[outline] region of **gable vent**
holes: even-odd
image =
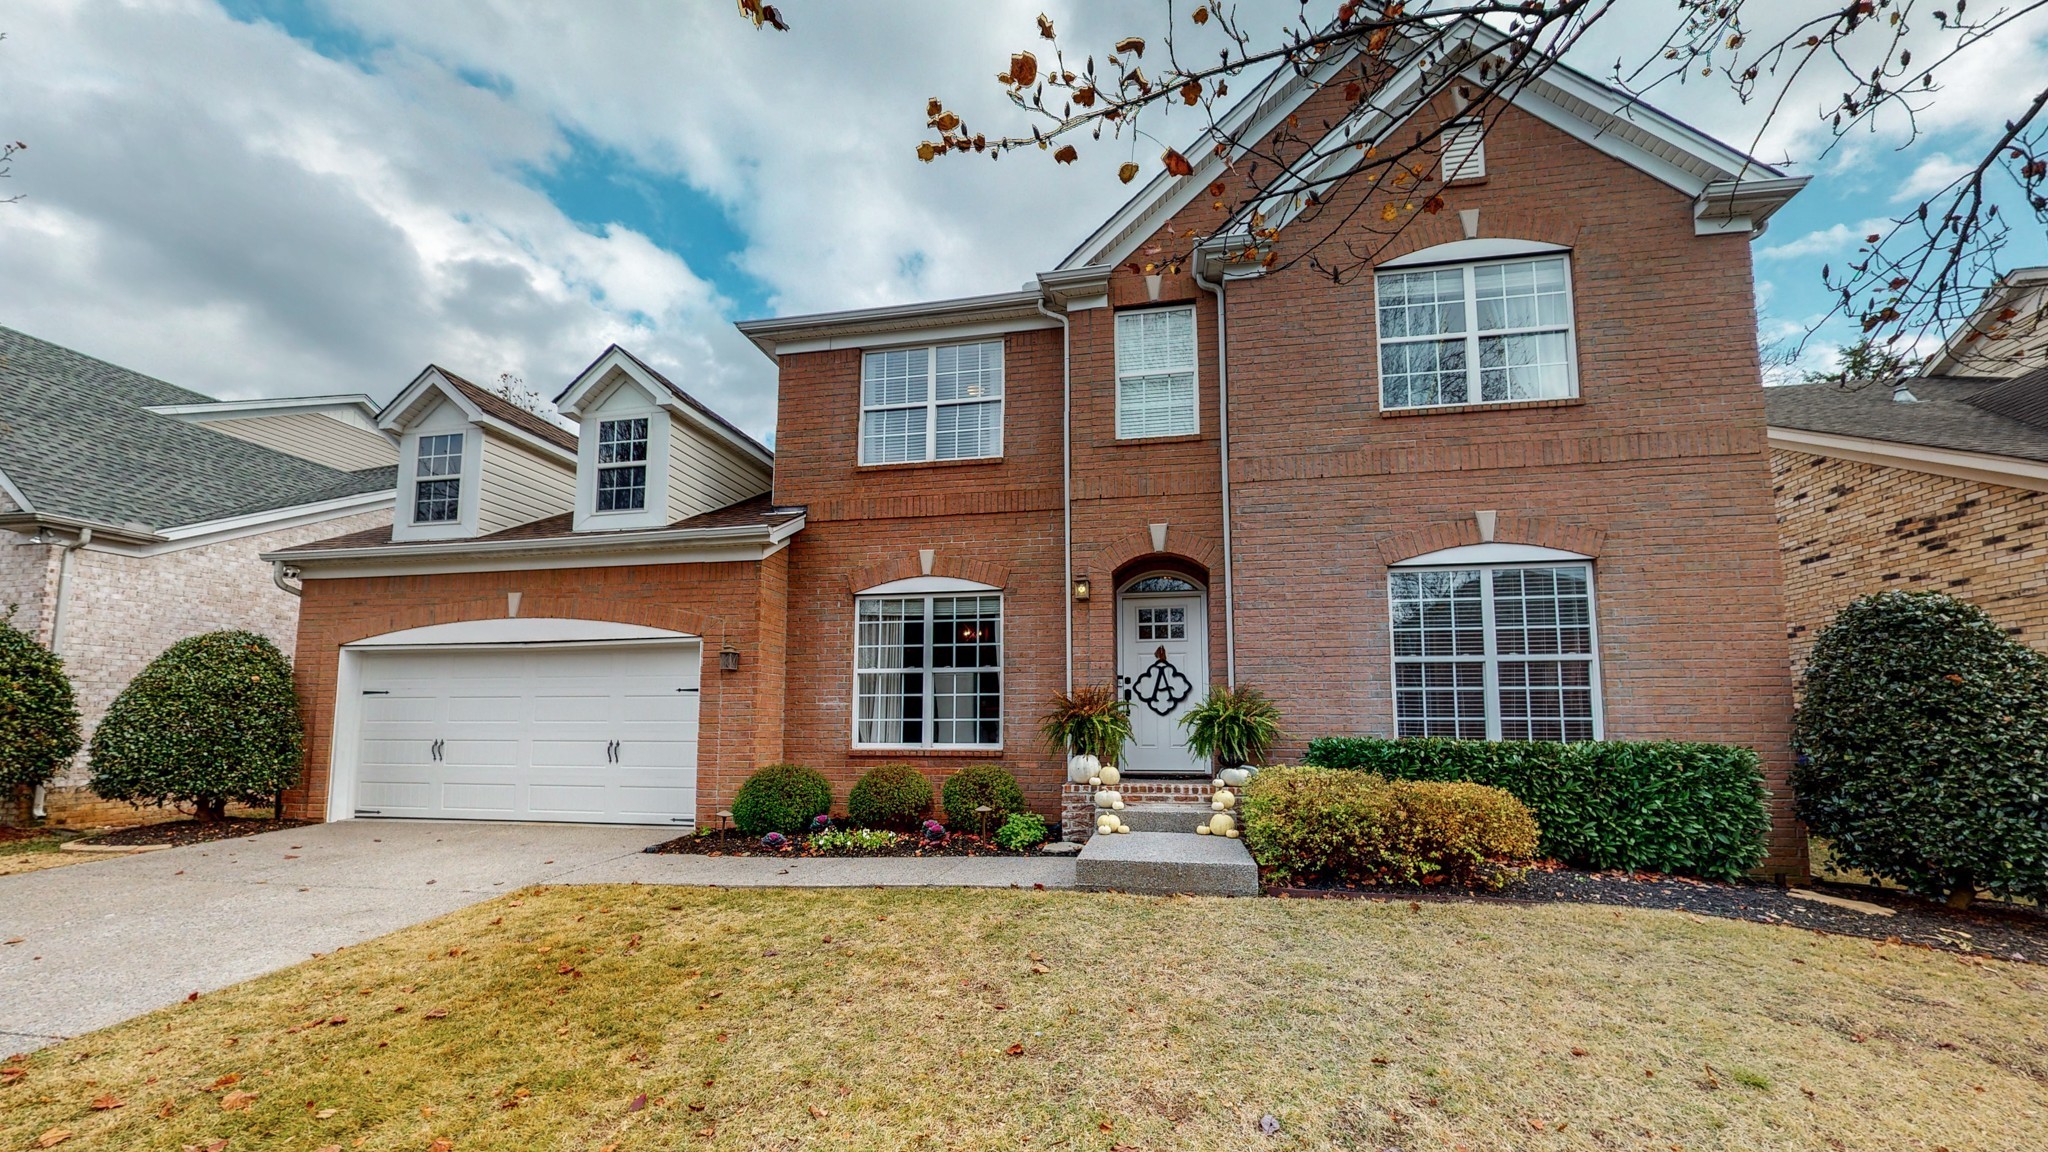
[[[1483,178],[1486,174],[1483,141],[1485,128],[1481,121],[1469,120],[1450,125],[1442,134],[1442,177],[1445,182]]]

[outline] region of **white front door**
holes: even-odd
[[[366,653],[362,658],[353,814],[364,816],[694,825],[701,645],[694,643],[573,647],[519,646]]]
[[[1203,699],[1208,690],[1205,598],[1199,591],[1164,593],[1126,591],[1119,599],[1118,684],[1123,698],[1129,703],[1133,737],[1124,754],[1123,770],[1135,773],[1209,775],[1210,763],[1189,753],[1180,718]],[[1156,582],[1155,578],[1138,582],[1140,586]]]

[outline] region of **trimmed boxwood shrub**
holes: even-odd
[[[744,781],[730,808],[735,827],[744,835],[761,836],[771,832],[793,835],[806,829],[816,817],[830,812],[832,797],[831,786],[824,776],[814,769],[801,765],[782,763],[759,768]]]
[[[1759,758],[1750,748],[1700,743],[1615,741],[1566,743],[1442,739],[1324,738],[1310,741],[1304,761],[1312,765],[1369,772],[1394,779],[1471,782],[1504,789],[1529,808],[1540,825],[1544,855],[1583,867],[1664,872],[1733,880],[1760,862],[1769,825]]]
[[[45,784],[78,752],[82,743],[80,720],[71,684],[64,672],[61,659],[13,624],[15,605],[0,614],[0,799],[17,787]]]
[[[2048,659],[2012,639],[1979,608],[1944,594],[1891,592],[1855,600],[1819,633],[1805,671],[1795,739],[1801,758],[1793,777],[1799,815],[1816,834],[1830,839],[1837,861],[1961,907],[1982,887],[2002,895],[2048,899]]]
[[[1390,781],[1370,773],[1311,767],[1280,767],[1261,771],[1245,789],[1242,810],[1246,845],[1273,882],[1316,880],[1355,884],[1424,884],[1445,882],[1493,888],[1514,879],[1539,850],[1538,824],[1525,806],[1501,789],[1466,783]]]
[[[302,732],[290,664],[268,638],[248,631],[224,631],[189,637],[172,645],[123,688],[94,732],[90,747],[93,790],[104,798],[141,804],[190,803],[201,820],[219,821],[228,802],[261,803],[298,783]]]
[[[915,767],[904,764],[883,764],[870,770],[856,783],[849,796],[848,813],[851,820],[861,826],[903,831],[916,830],[932,808],[933,792],[930,784]]]
[[[941,789],[941,803],[948,826],[957,831],[979,831],[984,825],[991,830],[1000,828],[1008,816],[1025,810],[1025,801],[1019,784],[1008,770],[997,764],[980,764],[967,767],[946,778]],[[993,810],[985,814],[976,812],[976,808],[985,805]]]

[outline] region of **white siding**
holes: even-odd
[[[572,510],[576,496],[576,474],[573,465],[544,456],[484,431],[477,532],[481,536]]]
[[[350,471],[393,465],[397,461],[398,449],[390,437],[319,414],[302,412],[201,422],[200,426],[330,467]]]
[[[769,468],[672,416],[671,426],[668,495],[670,520],[679,520],[720,508],[770,491],[771,475]]]

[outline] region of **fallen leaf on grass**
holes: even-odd
[[[1015,1043],[1008,1047],[1005,1051],[1008,1056],[1017,1057],[1024,1055],[1025,1051],[1024,1046],[1020,1043]]]
[[[449,1014],[448,1010],[444,1008],[438,1008],[429,1011],[423,1015],[424,1019],[436,1020],[446,1018]]]
[[[827,1111],[815,1105],[807,1107],[809,1114],[815,1119],[822,1120],[828,1116]]]
[[[1570,1049],[1570,1054],[1575,1057],[1584,1057],[1589,1055],[1588,1050],[1578,1047],[1574,1047]]]
[[[223,1152],[228,1146],[228,1140],[224,1138],[219,1138],[201,1145],[182,1145],[182,1152]]]
[[[343,1152],[341,1144],[329,1144],[315,1150],[315,1152]]]
[[[627,1106],[626,1111],[629,1113],[635,1113],[646,1108],[648,1100],[646,1094],[642,1093],[634,1097]]]
[[[334,1108],[319,1109],[314,1118],[323,1120],[331,1118],[338,1114],[339,1110]]]
[[[126,1102],[112,1095],[102,1095],[91,1101],[90,1107],[96,1111],[105,1111],[124,1107]]]
[[[241,1078],[238,1074],[230,1073],[222,1076],[214,1082],[209,1091],[218,1090],[239,1083]]]
[[[53,1147],[71,1138],[73,1134],[71,1130],[62,1128],[54,1128],[44,1132],[35,1142],[35,1147],[42,1149]]]
[[[427,1152],[451,1152],[454,1146],[452,1139],[444,1137],[437,1139],[428,1146]]]
[[[256,1093],[245,1091],[235,1091],[227,1094],[221,1099],[220,1106],[222,1111],[245,1111],[250,1109],[258,1097]]]
[[[166,1100],[157,1111],[156,1115],[158,1119],[171,1119],[176,1113],[176,1108],[173,1102]]]

